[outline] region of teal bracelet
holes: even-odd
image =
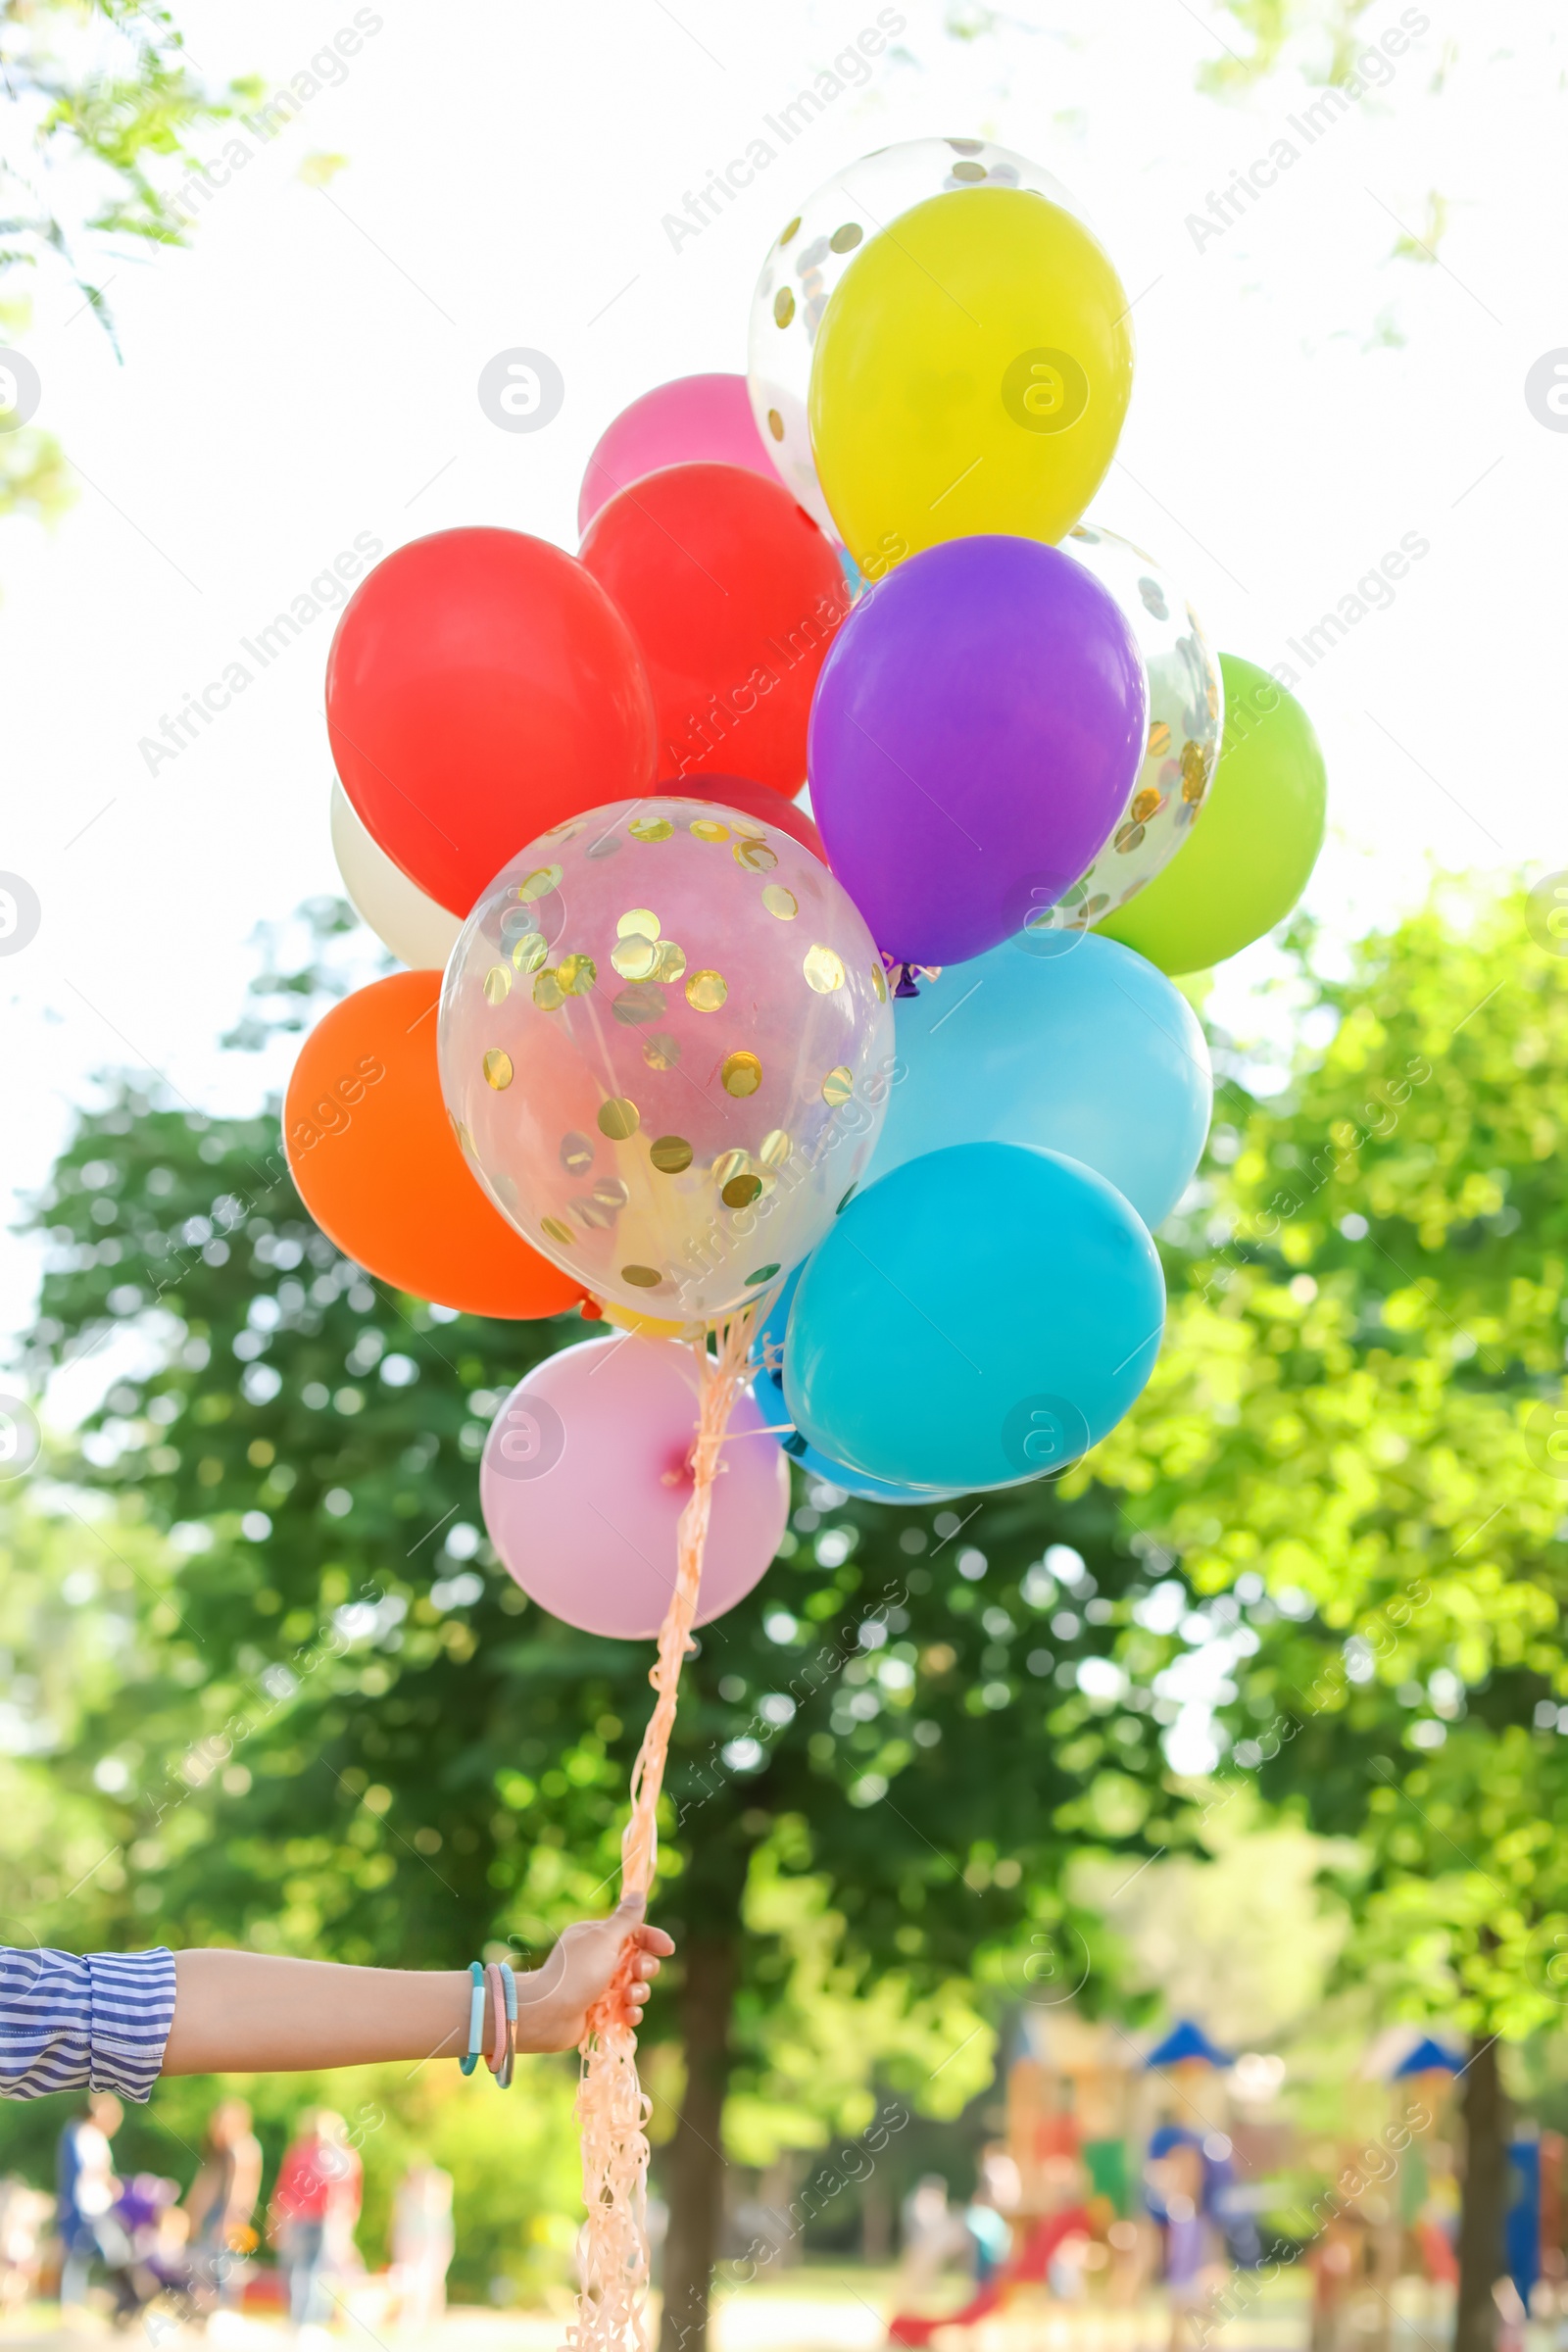
[[[468,2053],[460,2059],[461,2072],[465,2077],[472,2074],[482,2053],[482,2034],[485,1986],[484,1970],[481,1963],[475,1961],[468,1964],[471,1983]]]
[[[503,2070],[498,2077],[498,2086],[504,2089],[510,2087],[514,2079],[516,2048],[517,1993],[514,1971],[508,1963],[502,1962],[501,1973],[504,1985],[507,2026],[507,2052]]]

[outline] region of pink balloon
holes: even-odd
[[[697,1420],[697,1373],[689,1348],[676,1342],[622,1335],[572,1345],[532,1369],[512,1393],[492,1424],[481,1462],[480,1491],[485,1525],[502,1561],[520,1588],[552,1615],[586,1633],[625,1640],[653,1638],[664,1616],[676,1574],[678,1517],[693,1489],[689,1460]],[[785,1529],[790,1494],[787,1461],[755,1398],[742,1391],[732,1413],[713,1497],[696,1624],[709,1623],[742,1599],[765,1574]]]
[[[639,397],[611,423],[591,455],[578,498],[578,534],[616,491],[653,471],[677,465],[710,461],[744,466],[775,483],[779,477],[759,435],[744,375],[712,373],[675,379]]]

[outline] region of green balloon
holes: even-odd
[[[1305,710],[1268,673],[1247,661],[1222,653],[1225,721],[1221,750],[1203,811],[1180,850],[1136,897],[1093,927],[1138,952],[1169,976],[1207,969],[1267,933],[1295,907],[1323,845],[1327,781],[1321,750]]]

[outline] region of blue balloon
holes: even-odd
[[[1154,965],[1114,942],[1082,933],[1025,930],[975,959],[953,966],[895,1005],[897,1067],[884,1127],[865,1180],[870,1183],[924,1152],[958,1143],[992,1141],[1046,1148],[1083,1162],[1115,1186],[1152,1230],[1180,1200],[1201,1155],[1212,1108],[1212,1073],[1203,1031],[1186,999]]]
[[[983,1141],[932,1152],[896,1169],[852,1201],[803,1268],[785,1335],[784,1387],[790,1416],[809,1445],[859,1473],[905,1485],[937,1484],[964,1493],[1015,1484],[1062,1466],[1102,1439],[1130,1408],[1153,1369],[1163,1328],[1164,1287],[1157,1253],[1147,1230],[1118,1191],[1082,1163],[1041,1149]]]
[[[847,1468],[812,1446],[795,1430],[780,1440],[782,1449],[808,1473],[858,1498],[898,1505],[920,1505],[950,1498],[956,1490],[919,1488],[884,1481]],[[754,1352],[760,1367],[752,1391],[770,1427],[789,1418],[782,1368],[788,1319],[803,1268],[797,1267],[790,1275],[756,1339]]]

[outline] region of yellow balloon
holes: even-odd
[[[1110,464],[1130,397],[1134,344],[1125,294],[1107,256],[1080,220],[1043,196],[1013,187],[972,187],[944,193],[913,207],[858,254],[831,296],[819,327],[810,380],[809,419],[816,468],[833,517],[862,572],[875,580],[907,555],[950,539],[989,532],[1057,541],[1081,515]]]

